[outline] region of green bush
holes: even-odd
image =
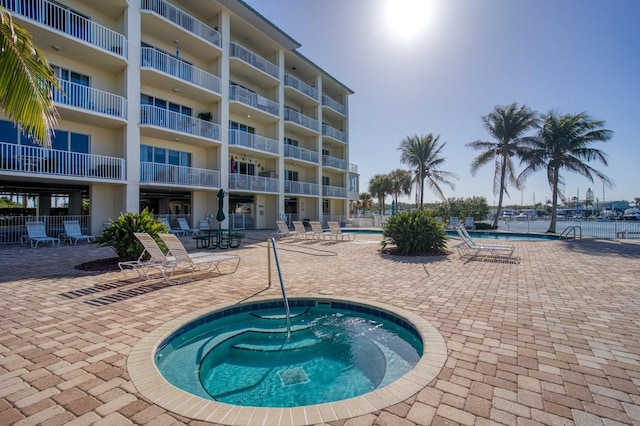
[[[437,221],[431,214],[425,211],[417,210],[409,212],[403,212],[391,217],[383,229],[383,238],[382,245],[384,249],[389,245],[396,245],[395,253],[402,255],[425,255],[440,254],[444,253],[447,243],[447,236],[442,224]]]
[[[147,233],[157,240],[162,247],[162,243],[157,234],[169,232],[166,226],[157,221],[146,208],[142,212],[121,214],[116,221],[110,221],[109,226],[104,229],[102,236],[97,238],[97,244],[101,247],[112,247],[121,261],[138,259],[144,249],[142,245],[133,233],[138,232],[142,232]]]

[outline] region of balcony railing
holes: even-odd
[[[14,172],[84,178],[91,179],[124,180],[125,160],[120,158],[80,153],[1,142],[0,147],[0,170]]]
[[[348,162],[345,160],[327,155],[323,155],[322,159],[323,161],[323,166],[331,167],[334,168],[342,170],[348,170]]]
[[[180,59],[157,50],[153,48],[143,47],[141,50],[141,67],[149,67],[173,76],[198,86],[220,94],[221,92],[221,79],[215,75],[198,68]]]
[[[242,87],[230,83],[230,90],[229,99],[232,101],[237,101],[268,113],[277,116],[279,112],[279,105],[278,103]]]
[[[216,170],[205,169],[166,164],[162,163],[145,162],[141,162],[140,173],[140,183],[153,183],[175,185],[194,186],[212,188],[216,188],[220,187],[220,172]]]
[[[293,158],[318,164],[319,162],[319,156],[318,152],[298,147],[293,145],[285,144],[284,149],[284,156],[288,158]]]
[[[126,119],[127,111],[127,102],[125,98],[114,94],[68,81],[59,81],[62,91],[55,89],[53,98],[56,103],[80,108],[86,110],[105,114],[124,119]]]
[[[239,130],[229,130],[229,144],[242,146],[250,148],[275,154],[278,154],[278,141]]]
[[[358,174],[358,166],[356,164],[350,163],[349,166],[349,172],[351,173]]]
[[[346,188],[342,187],[333,186],[327,185],[323,185],[322,189],[322,193],[323,197],[333,197],[346,198],[347,194],[347,192]]]
[[[57,4],[46,0],[0,0],[0,4],[15,14],[48,27],[95,46],[127,58],[127,42],[124,36],[91,20]]]
[[[220,140],[220,125],[165,109],[149,105],[141,105],[140,124],[157,126],[162,128],[190,134],[209,139]]]
[[[319,185],[317,184],[306,182],[287,180],[285,180],[284,184],[284,190],[285,194],[291,194],[312,195],[316,196],[320,195],[319,190]]]
[[[141,0],[141,10],[151,11],[159,15],[189,32],[194,34],[216,46],[221,47],[221,34],[213,28],[207,25],[180,9],[163,0]]]
[[[322,99],[322,105],[328,107],[341,114],[345,116],[347,116],[347,110],[346,106],[329,97],[323,94]]]
[[[293,122],[307,128],[317,132],[319,131],[319,123],[317,119],[312,118],[292,109],[285,109],[284,113],[284,117],[285,121]]]
[[[293,88],[305,94],[315,100],[318,100],[318,91],[317,89],[302,81],[290,74],[285,74],[285,85]]]
[[[275,78],[279,78],[279,67],[271,62],[262,57],[243,46],[232,41],[230,44],[230,56],[237,58],[270,75]]]
[[[275,193],[279,192],[279,185],[278,179],[234,173],[229,173],[229,189],[253,191],[254,192],[271,192]]]
[[[342,142],[347,143],[347,140],[346,133],[337,129],[334,128],[326,124],[322,124],[322,134],[323,136],[327,136]]]

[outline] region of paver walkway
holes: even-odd
[[[640,424],[640,241],[606,240],[515,242],[520,264],[462,261],[456,254],[443,257],[402,258],[380,255],[379,236],[358,235],[356,242],[310,242],[278,243],[281,265],[289,297],[327,295],[376,301],[410,310],[431,322],[445,338],[449,355],[446,364],[434,382],[404,402],[378,412],[330,423],[334,425],[532,425],[599,425]],[[233,275],[198,274],[195,282],[177,286],[123,279],[121,273],[89,273],[73,269],[77,263],[112,256],[111,250],[90,245],[30,248],[19,246],[0,246],[0,424],[37,425],[203,424],[148,403],[136,390],[125,367],[130,349],[147,333],[167,321],[210,305],[231,304],[266,296],[279,297],[278,285],[267,290],[267,251],[263,233],[249,231],[247,244],[233,251],[243,257],[238,270]]]

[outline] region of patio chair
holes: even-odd
[[[355,234],[348,234],[342,233],[341,227],[340,226],[338,222],[334,221],[328,221],[327,223],[329,227],[330,232],[333,238],[342,240],[351,240],[355,239]]]
[[[83,234],[78,220],[70,220],[68,221],[64,221],[63,223],[65,230],[65,238],[68,239],[70,244],[77,245],[78,241],[84,240],[88,243],[92,243],[95,242],[96,237],[89,235]]]
[[[302,239],[309,239],[314,238],[313,236],[313,232],[307,231],[302,221],[293,221],[294,228],[296,233],[296,237]]]
[[[449,222],[447,226],[448,229],[457,229],[459,224],[459,218],[457,217],[450,217],[449,220]]]
[[[194,235],[192,236],[198,235],[199,231],[199,229],[191,228],[185,218],[177,218],[177,220],[181,230],[186,234],[189,235]]]
[[[207,230],[211,229],[208,221],[206,220],[201,220],[199,223],[199,231],[206,230]]]
[[[221,255],[208,252],[204,252],[188,253],[181,241],[174,234],[158,234],[168,248],[168,255],[176,261],[175,269],[186,269],[191,271],[189,277],[186,281],[192,280],[193,276],[196,271],[214,269],[217,273],[222,274],[219,268],[219,263],[230,260],[236,260],[235,269],[229,273],[234,273],[238,268],[240,261],[240,256],[236,255]]]
[[[326,232],[322,227],[321,223],[318,221],[310,221],[309,223],[312,229],[311,233],[312,237],[312,238],[319,239],[323,239],[332,238],[332,234],[330,232]]]
[[[280,220],[276,221],[278,228],[277,232],[271,234],[275,238],[281,239],[285,238],[294,237],[298,234],[296,233],[298,232],[289,230],[288,226],[287,226],[286,222]]]
[[[468,257],[472,259],[483,257],[496,260],[503,259],[511,259],[516,247],[512,246],[493,244],[478,244],[473,240],[463,225],[456,228],[458,234],[462,240],[462,242],[455,246],[461,257]]]
[[[118,262],[118,266],[123,273],[128,268],[135,270],[141,278],[147,280],[152,278],[148,275],[152,271],[156,271],[160,272],[165,281],[169,282],[177,263],[176,259],[167,257],[154,239],[147,233],[133,233],[143,246],[143,251],[137,260]],[[169,274],[167,277],[167,270]]]
[[[24,245],[28,241],[33,248],[37,247],[40,242],[44,243],[48,242],[52,244],[52,246],[58,246],[60,242],[60,238],[51,237],[47,235],[44,222],[38,221],[32,222],[26,222],[27,234],[26,236],[23,236],[22,241]]]
[[[465,229],[468,229],[475,230],[476,228],[474,221],[475,220],[474,217],[465,217],[464,220],[464,225]]]
[[[172,228],[168,219],[166,218],[161,218],[163,217],[159,218],[160,223],[164,224],[170,233],[177,235],[183,235],[186,233],[181,229],[176,229]]]

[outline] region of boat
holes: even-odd
[[[521,221],[525,221],[529,220],[529,215],[526,213],[520,213],[514,216],[515,221],[516,220]]]
[[[640,220],[640,209],[638,208],[629,208],[624,211],[623,216],[623,220]]]

